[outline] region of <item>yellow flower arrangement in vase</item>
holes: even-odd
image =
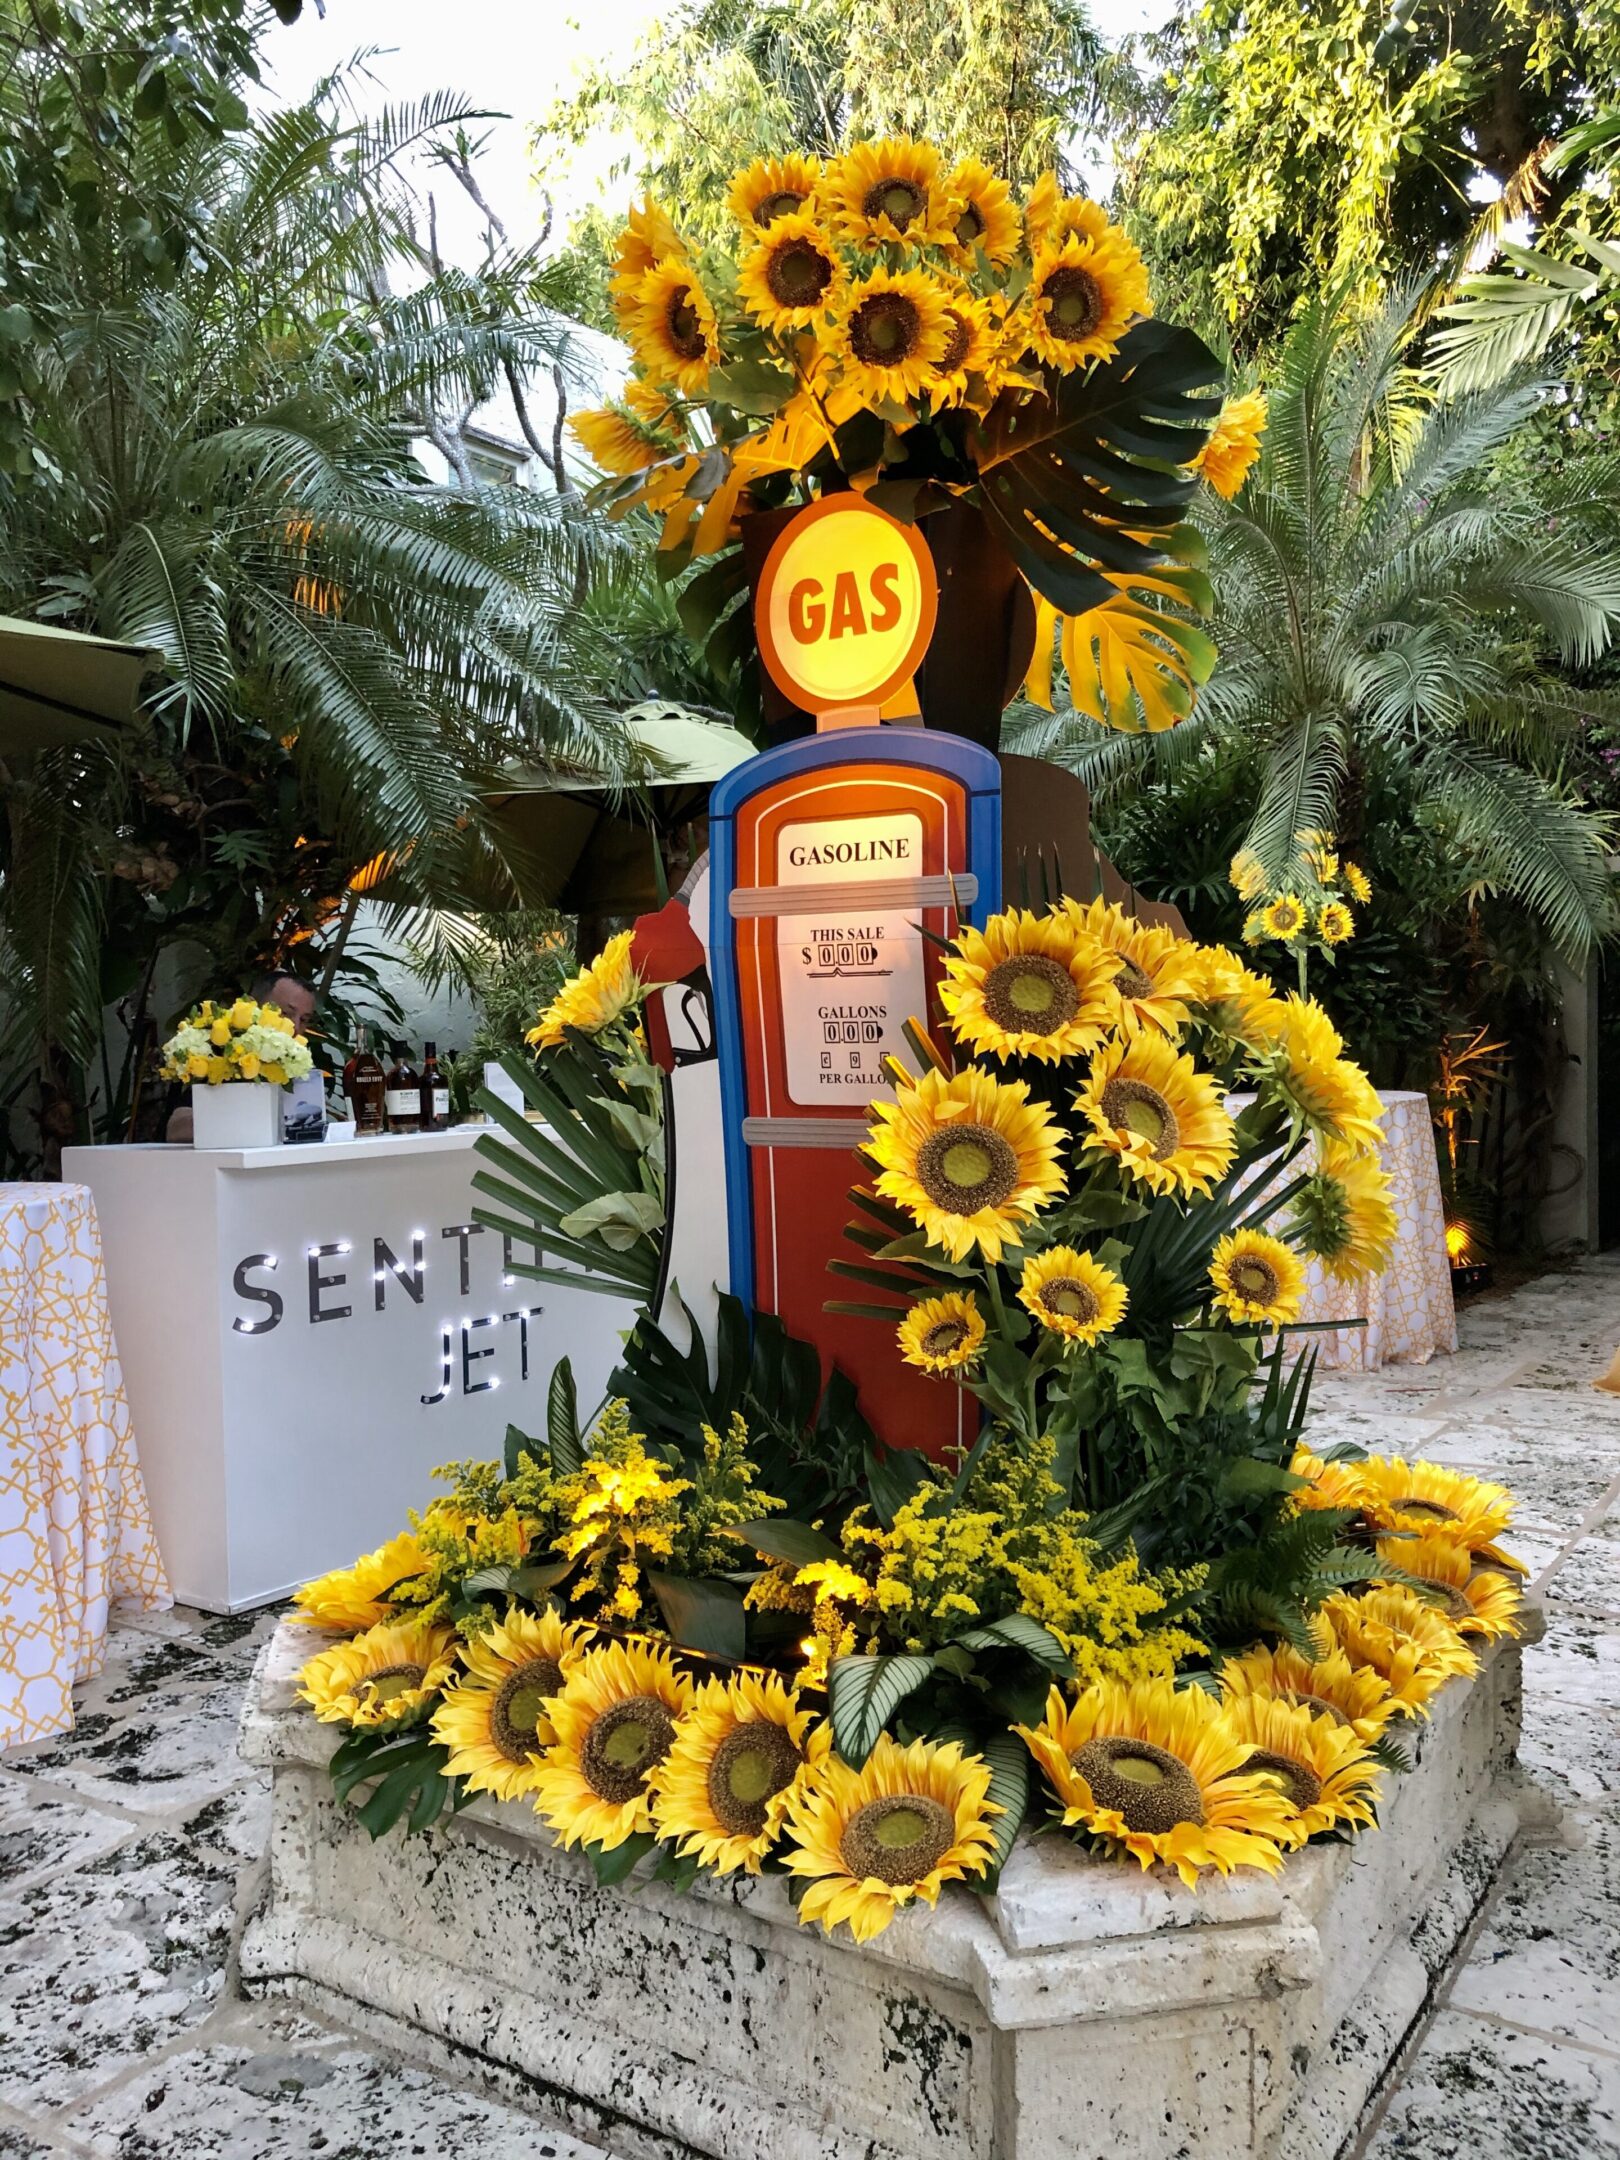
[[[295,1034],[293,1021],[277,1007],[240,996],[232,1001],[207,999],[194,1008],[163,1046],[162,1076],[172,1081],[198,1083],[212,1087],[231,1082],[265,1082],[278,1087],[309,1075],[313,1062],[308,1045]]]

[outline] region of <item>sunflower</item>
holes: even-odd
[[[633,380],[627,385],[623,401],[571,415],[569,426],[593,463],[605,473],[622,476],[646,469],[678,453],[683,446],[684,426],[671,409],[668,397],[646,384]]]
[[[1154,1027],[1172,1035],[1187,1021],[1189,1004],[1197,998],[1200,980],[1199,948],[1166,929],[1139,922],[1099,896],[1088,905],[1066,898],[1062,910],[1077,931],[1105,948],[1114,958],[1113,993],[1118,1024],[1128,1029]]]
[[[758,158],[732,178],[725,203],[735,220],[751,235],[762,233],[779,220],[804,212],[815,194],[822,170],[819,159],[792,152],[777,158]]]
[[[834,351],[842,362],[843,380],[868,400],[894,399],[902,401],[921,392],[950,343],[951,327],[946,311],[946,290],[926,272],[916,270],[893,273],[880,268],[853,286],[833,334]]]
[[[1324,1602],[1318,1613],[1353,1664],[1370,1666],[1386,1680],[1402,1715],[1427,1715],[1426,1704],[1450,1677],[1473,1675],[1479,1663],[1456,1629],[1439,1611],[1405,1588],[1384,1586],[1353,1596],[1338,1592]]]
[[[949,291],[944,301],[949,340],[926,385],[935,406],[962,404],[968,397],[974,377],[991,375],[1001,343],[1001,332],[988,301]]]
[[[1018,1293],[1019,1300],[1043,1327],[1070,1341],[1089,1345],[1116,1329],[1127,1307],[1127,1291],[1116,1273],[1089,1254],[1058,1245],[1024,1263]]]
[[[1016,1242],[1025,1223],[1066,1188],[1066,1175],[1057,1158],[1064,1135],[1022,1082],[1003,1083],[973,1066],[951,1078],[932,1068],[917,1081],[906,1080],[895,1102],[877,1102],[867,1148],[878,1167],[877,1191],[908,1209],[932,1243],[960,1262],[977,1248],[992,1265],[1006,1244]]]
[[[464,1777],[471,1792],[486,1791],[505,1801],[531,1793],[540,1755],[555,1737],[543,1707],[546,1699],[558,1693],[582,1658],[581,1640],[589,1631],[562,1621],[549,1609],[534,1616],[515,1606],[487,1634],[467,1640],[461,1653],[468,1675],[446,1692],[432,1718],[433,1737],[450,1751],[445,1774]]]
[[[1517,1617],[1523,1602],[1521,1590],[1508,1574],[1476,1564],[1476,1557],[1464,1541],[1440,1532],[1411,1530],[1384,1533],[1376,1542],[1379,1556],[1425,1584],[1439,1596],[1442,1611],[1461,1635],[1493,1639],[1517,1634]]]
[[[830,1733],[776,1675],[742,1672],[730,1681],[708,1680],[698,1691],[652,1783],[652,1810],[658,1834],[714,1872],[725,1875],[741,1868],[754,1875],[778,1837],[787,1808],[813,1766],[823,1762],[831,1746]]]
[[[1092,359],[1112,358],[1132,320],[1152,311],[1146,267],[1133,243],[1115,226],[1093,237],[1074,233],[1044,245],[1036,257],[1022,316],[1030,347],[1045,363],[1064,372]]]
[[[1093,1051],[1102,1040],[1119,1011],[1111,989],[1117,965],[1112,953],[1064,912],[1039,916],[1027,910],[1012,909],[989,918],[982,931],[968,927],[960,932],[947,958],[939,995],[958,1042],[1003,1059],[1026,1056],[1048,1063]]]
[[[1293,941],[1305,927],[1307,918],[1304,905],[1297,895],[1287,892],[1277,896],[1259,912],[1261,928],[1264,936],[1286,942]]]
[[[1075,1104],[1091,1127],[1082,1148],[1114,1154],[1126,1172],[1158,1194],[1210,1192],[1213,1181],[1225,1175],[1236,1150],[1232,1120],[1221,1103],[1215,1083],[1163,1037],[1144,1033],[1111,1040],[1096,1055]]]
[[[1504,1487],[1428,1461],[1409,1463],[1400,1458],[1371,1457],[1361,1466],[1366,1490],[1366,1507],[1370,1518],[1380,1529],[1437,1531],[1475,1548],[1491,1543],[1505,1531],[1512,1519],[1515,1501]]]
[[[1281,1001],[1276,1018],[1271,1072],[1274,1084],[1301,1122],[1328,1138],[1350,1142],[1364,1151],[1377,1150],[1383,1143],[1381,1101],[1361,1068],[1343,1057],[1343,1041],[1319,1004],[1295,995]]]
[[[986,1324],[973,1299],[959,1292],[948,1292],[934,1298],[922,1300],[911,1307],[897,1328],[897,1339],[904,1361],[933,1375],[964,1369],[976,1359],[986,1336]]]
[[[766,328],[779,333],[806,327],[839,298],[844,276],[839,259],[813,216],[795,212],[778,215],[739,265],[738,293],[751,314]]]
[[[673,1748],[678,1720],[690,1706],[694,1689],[665,1652],[645,1645],[613,1642],[582,1657],[547,1707],[556,1740],[535,1771],[532,1787],[535,1806],[567,1847],[586,1842],[608,1852],[653,1826],[648,1781]]]
[[[1254,1047],[1268,1046],[1280,1003],[1269,979],[1250,970],[1227,947],[1193,947],[1191,999],[1204,1009],[1199,1017],[1207,1027],[1235,1042]]]
[[[1017,253],[1020,237],[1020,220],[1006,183],[975,158],[961,160],[944,183],[954,214],[950,251],[965,264],[971,265],[980,250],[992,264],[1005,265]]]
[[[1289,1467],[1292,1474],[1306,1481],[1305,1489],[1294,1492],[1291,1496],[1296,1509],[1347,1509],[1360,1512],[1366,1497],[1359,1461],[1324,1461],[1302,1443],[1296,1449]]]
[[[1364,905],[1371,901],[1373,888],[1365,872],[1352,862],[1346,860],[1343,866],[1343,882],[1354,900]]]
[[[659,263],[672,258],[684,259],[685,247],[668,213],[650,197],[631,209],[616,243],[609,286],[622,324],[637,304],[638,289],[644,276]]]
[[[1318,1151],[1318,1170],[1295,1200],[1292,1219],[1300,1231],[1307,1252],[1322,1261],[1325,1270],[1335,1281],[1350,1282],[1384,1270],[1393,1249],[1399,1224],[1390,1197],[1390,1181],[1377,1156],[1336,1141],[1324,1141]]]
[[[634,932],[625,931],[610,938],[598,957],[566,982],[525,1039],[533,1048],[557,1049],[565,1039],[565,1029],[574,1028],[591,1035],[600,1032],[638,1002],[645,989],[630,958]]]
[[[1110,229],[1111,221],[1102,206],[1087,197],[1062,197],[1055,175],[1048,170],[1034,184],[1024,206],[1023,220],[1026,246],[1032,257],[1047,243],[1055,244],[1073,234],[1090,239],[1101,239]]]
[[[1235,1322],[1285,1325],[1297,1320],[1306,1282],[1306,1271],[1292,1249],[1277,1238],[1252,1229],[1240,1229],[1221,1238],[1214,1246],[1209,1271],[1216,1306]]]
[[[700,396],[706,389],[710,367],[721,357],[715,314],[694,270],[684,258],[669,258],[652,266],[638,283],[625,332],[646,375],[657,384],[670,383],[687,396]]]
[[[1015,1726],[1058,1796],[1062,1823],[1108,1840],[1147,1867],[1157,1860],[1175,1868],[1187,1887],[1195,1887],[1201,1870],[1250,1865],[1275,1873],[1281,1865],[1280,1839],[1287,1831],[1291,1810],[1273,1784],[1242,1772],[1248,1749],[1229,1726],[1219,1705],[1199,1688],[1178,1690],[1166,1679],[1126,1686],[1107,1680],[1080,1691],[1071,1707],[1054,1685],[1040,1727]]]
[[[387,1593],[422,1570],[427,1562],[414,1533],[405,1531],[370,1553],[361,1556],[349,1567],[335,1570],[302,1586],[292,1598],[297,1609],[290,1617],[297,1622],[352,1633],[376,1625],[388,1617]]]
[[[1260,437],[1267,423],[1266,399],[1259,392],[1247,392],[1224,402],[1204,447],[1191,462],[1190,469],[1200,474],[1223,500],[1230,501],[1239,493],[1249,472],[1260,455]]]
[[[933,147],[900,136],[855,145],[824,173],[817,203],[832,215],[845,238],[869,248],[884,243],[947,245],[953,241],[959,209],[942,182],[939,155]]]
[[[1290,1820],[1279,1841],[1296,1848],[1322,1832],[1374,1823],[1380,1771],[1355,1730],[1302,1704],[1253,1693],[1229,1698],[1223,1710],[1234,1735],[1252,1746],[1243,1773],[1263,1777],[1275,1784],[1289,1805]]]
[[[904,1903],[919,1898],[933,1905],[943,1884],[985,1871],[994,1846],[991,1818],[1002,1811],[987,1799],[991,1768],[979,1757],[966,1757],[958,1743],[934,1745],[920,1739],[904,1747],[884,1733],[859,1772],[830,1753],[789,1802],[788,1826],[795,1845],[786,1858],[787,1872],[810,1879],[798,1907],[800,1923],[818,1921],[828,1932],[844,1921],[859,1944],[881,1933]]]
[[[1326,946],[1334,947],[1346,942],[1354,935],[1354,921],[1350,910],[1341,900],[1327,900],[1319,909],[1315,925],[1316,934]]]
[[[455,1670],[453,1629],[416,1620],[382,1623],[313,1657],[301,1670],[299,1693],[321,1721],[346,1724],[360,1731],[414,1725],[425,1716]]]
[[[1233,1704],[1253,1695],[1304,1705],[1314,1716],[1326,1718],[1353,1731],[1364,1742],[1374,1741],[1400,1710],[1388,1683],[1372,1666],[1355,1666],[1339,1646],[1312,1660],[1288,1644],[1260,1645],[1224,1660],[1217,1674],[1225,1700]]]

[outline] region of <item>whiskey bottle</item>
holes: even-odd
[[[411,1063],[406,1043],[397,1041],[392,1044],[393,1063],[386,1075],[386,1107],[389,1131],[397,1133],[413,1133],[421,1130],[421,1077]]]
[[[446,1079],[440,1068],[435,1044],[432,1040],[425,1042],[424,1061],[420,1081],[420,1130],[437,1131],[446,1129],[449,1123],[449,1091]]]
[[[386,1076],[381,1061],[370,1047],[366,1029],[363,1024],[357,1028],[355,1056],[350,1067],[346,1068],[346,1092],[349,1098],[357,1136],[381,1135],[386,1129]]]

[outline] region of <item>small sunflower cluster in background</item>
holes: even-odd
[[[1340,857],[1332,834],[1308,828],[1295,834],[1295,857],[1289,883],[1274,890],[1268,887],[1264,869],[1253,853],[1241,849],[1230,866],[1230,885],[1249,907],[1243,929],[1244,943],[1252,947],[1272,942],[1285,947],[1298,963],[1303,987],[1306,954],[1315,950],[1332,961],[1337,949],[1354,937],[1355,921],[1352,904],[1364,905],[1372,899],[1372,883],[1356,864]]]
[[[242,997],[232,1000],[203,1000],[163,1045],[162,1076],[169,1080],[214,1086],[233,1081],[261,1081],[281,1086],[309,1075],[313,1060],[308,1045],[295,1035],[293,1021],[277,1007]]]

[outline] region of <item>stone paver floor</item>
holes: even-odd
[[[182,1610],[117,1626],[104,1673],[81,1691],[74,1735],[0,1758],[0,2160],[76,2155],[78,2160],[377,2160],[476,2151],[482,2160],[604,2160],[577,2140],[288,2009],[236,2001],[230,1968],[232,1924],[266,1837],[265,1786],[234,1755],[236,1714],[253,1657],[274,1616],[216,1619]],[[1620,1400],[1589,1388],[1620,1342],[1620,1264],[1600,1259],[1464,1312],[1459,1354],[1426,1367],[1322,1378],[1316,1391],[1312,1438],[1353,1437],[1373,1450],[1423,1455],[1503,1479],[1521,1496],[1516,1547],[1531,1565],[1549,1619],[1545,1639],[1527,1652],[1524,1763],[1556,1805],[1516,1850],[1432,2025],[1360,2149],[1374,2160],[1620,2160]]]

